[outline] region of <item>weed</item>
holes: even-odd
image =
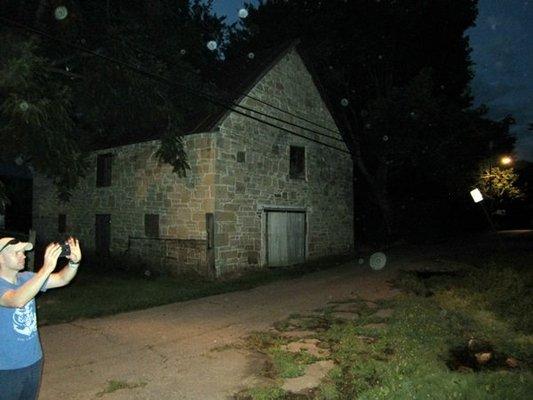
[[[132,389],[146,386],[148,384],[145,382],[134,383],[130,383],[123,381],[115,380],[111,380],[107,382],[107,387],[102,391],[97,393],[96,395],[97,397],[101,397],[105,395],[106,394],[112,393],[118,390],[125,389]]]
[[[275,371],[276,371],[278,376],[282,378],[292,378],[302,376],[305,372],[307,365],[317,361],[318,359],[305,351],[301,351],[297,353],[294,353],[276,348],[274,348],[269,351]]]
[[[285,400],[285,391],[279,387],[275,386],[270,386],[268,387],[262,387],[247,389],[240,393],[234,396],[234,400]]]
[[[242,346],[238,344],[234,343],[230,343],[228,344],[217,346],[215,347],[210,350],[212,352],[221,352],[231,350],[238,349],[242,348]]]
[[[278,333],[272,332],[252,332],[245,340],[245,344],[247,348],[253,350],[258,351],[263,353],[269,349],[273,347],[277,347],[283,344],[287,343],[288,340],[282,337]]]

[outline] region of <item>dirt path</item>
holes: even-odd
[[[399,265],[389,266],[380,273],[353,262],[337,268],[311,274],[294,280],[277,282],[250,290],[220,295],[97,319],[83,320],[40,328],[45,356],[45,365],[40,400],[137,399],[193,399],[197,400],[226,399],[243,388],[254,384],[258,360],[245,350],[230,348],[223,351],[215,351],[219,347],[238,342],[252,331],[268,329],[273,323],[293,313],[303,313],[326,305],[328,301],[340,300],[357,296],[370,300],[382,299],[392,295],[388,281]],[[111,380],[128,383],[137,387],[117,390],[110,393],[103,393]]]

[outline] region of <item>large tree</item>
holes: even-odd
[[[179,175],[184,175],[188,167],[181,136],[185,122],[211,106],[194,93],[205,90],[219,60],[217,52],[210,51],[205,44],[210,40],[220,41],[224,31],[223,19],[213,16],[210,1],[191,0],[123,1],[104,2],[93,0],[59,2],[54,0],[22,1],[3,1],[0,29],[0,138],[3,144],[0,154],[0,162],[13,162],[28,165],[51,178],[56,185],[60,199],[67,200],[86,168],[86,155],[89,150],[150,138],[161,138],[160,160],[171,164]],[[0,203],[7,201],[0,183]],[[29,32],[17,23],[39,31]]]
[[[389,237],[402,230],[400,215],[409,215],[409,209],[420,214],[422,201],[428,209],[430,203],[446,203],[464,196],[470,183],[474,182],[479,163],[493,152],[510,149],[513,141],[508,134],[508,121],[492,122],[485,117],[485,108],[471,109],[471,97],[468,86],[472,76],[468,39],[463,32],[475,22],[477,1],[467,0],[452,2],[441,0],[429,1],[415,0],[368,0],[313,2],[302,0],[270,0],[250,9],[248,18],[233,26],[230,45],[226,51],[227,63],[237,69],[242,55],[297,38],[301,39],[302,47],[327,90],[333,110],[353,156],[356,185],[357,216],[361,226],[382,226],[384,234]],[[374,204],[383,224],[375,224],[367,200]],[[430,207],[434,214],[440,211],[437,207]]]

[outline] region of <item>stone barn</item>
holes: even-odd
[[[140,260],[150,268],[176,274],[193,270],[205,276],[217,277],[251,268],[286,266],[325,256],[343,254],[353,251],[353,213],[352,162],[318,82],[294,42],[274,54],[242,84],[232,102],[244,107],[240,111],[261,120],[268,120],[268,125],[231,110],[212,112],[193,128],[186,132],[183,139],[190,167],[186,177],[178,177],[169,165],[159,163],[155,155],[160,140],[153,138],[93,151],[90,157],[90,170],[67,203],[60,203],[50,182],[42,176],[35,176],[33,186],[33,226],[40,242],[56,240],[66,233],[78,236],[86,252],[94,251],[97,255]],[[277,117],[282,121],[270,119],[251,110]]]

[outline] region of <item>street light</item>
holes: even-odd
[[[501,156],[500,163],[503,165],[510,165],[513,161],[513,159],[511,157],[507,156],[503,156],[502,158]]]

